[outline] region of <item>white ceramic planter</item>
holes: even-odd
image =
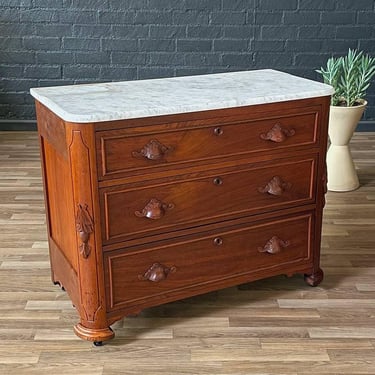
[[[333,191],[342,192],[354,190],[359,187],[359,182],[350,151],[349,144],[350,140],[361,117],[368,102],[364,101],[364,104],[352,107],[330,106],[329,129],[330,146],[327,153],[327,166],[328,190]]]

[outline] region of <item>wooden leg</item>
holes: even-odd
[[[307,284],[313,287],[318,286],[321,282],[323,280],[324,274],[322,270],[323,269],[317,268],[319,269],[315,272],[309,275],[307,274],[305,274],[304,279]]]

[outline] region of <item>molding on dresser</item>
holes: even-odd
[[[37,125],[36,120],[14,120],[0,119],[0,131],[37,131]],[[375,132],[375,120],[363,120],[365,121],[360,121],[357,127],[356,131],[361,132]]]

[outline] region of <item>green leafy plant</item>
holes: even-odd
[[[375,75],[375,59],[366,54],[366,55],[361,51],[353,50],[349,49],[348,54],[342,57],[332,57],[327,60],[327,66],[315,71],[322,75],[324,83],[331,85],[335,91],[331,99],[331,105],[336,106],[353,106],[362,104],[366,95],[366,92],[370,85],[372,77]]]

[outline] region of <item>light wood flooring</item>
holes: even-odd
[[[166,375],[193,374],[228,375],[267,374],[284,375],[317,374],[346,375],[375,374],[375,133],[356,133],[352,141],[352,148],[361,184],[358,190],[346,193],[328,193],[324,219],[322,250],[322,266],[326,278],[318,288],[307,287],[301,276],[273,278],[219,291],[146,310],[138,317],[127,318],[115,324],[116,338],[99,348],[75,337],[71,327],[77,322],[77,316],[66,294],[51,283],[50,277],[39,154],[36,132],[0,132],[0,374],[77,375],[121,374]]]

